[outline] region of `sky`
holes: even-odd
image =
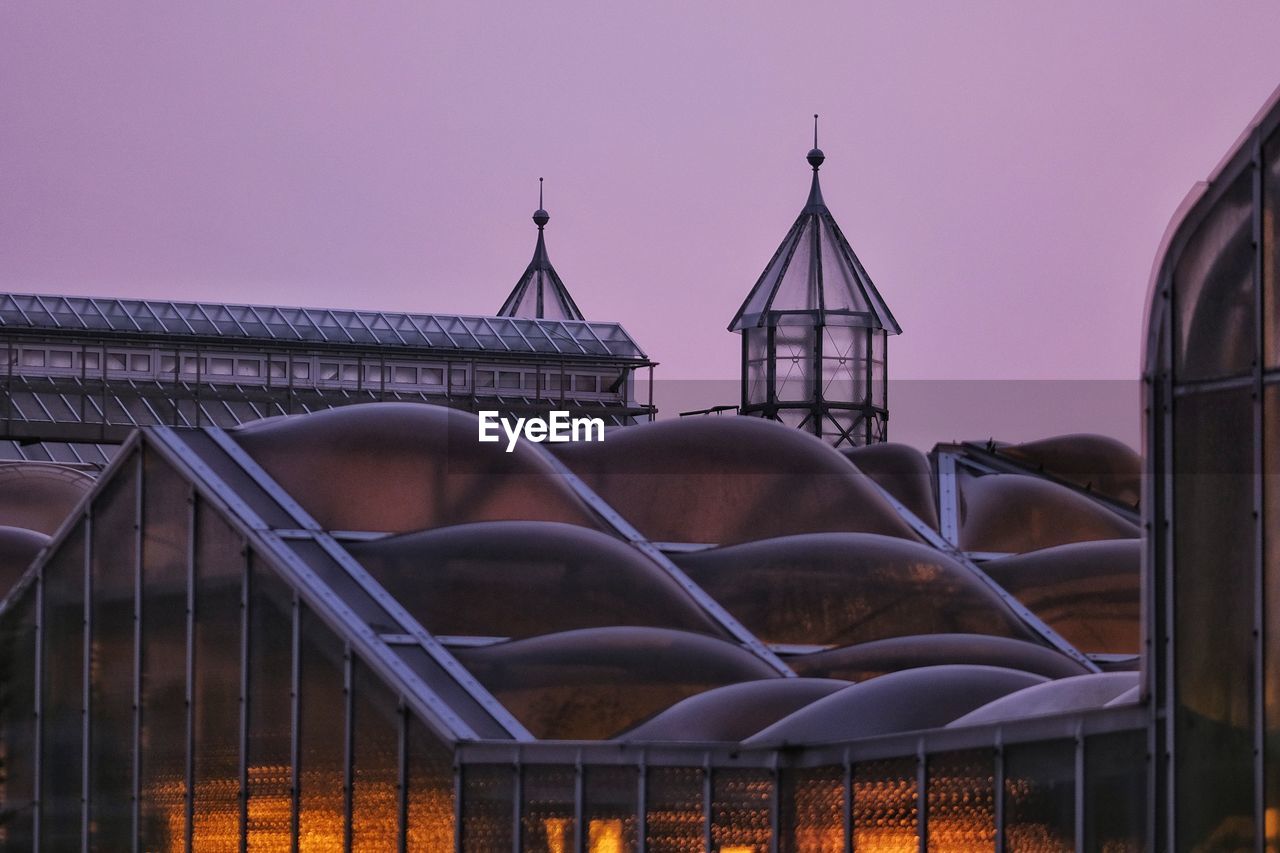
[[[819,113],[825,200],[905,331],[891,343],[891,373],[897,379],[1132,379],[1138,375],[1145,293],[1159,241],[1180,201],[1216,164],[1280,81],[1280,4],[1104,2],[654,3],[82,3],[8,0],[0,5],[0,288],[16,291],[478,314],[495,313],[533,254],[538,177],[545,175],[550,257],[588,319],[621,321],[670,379],[729,379],[738,375],[739,339],[725,328],[802,206],[807,193],[812,113]]]

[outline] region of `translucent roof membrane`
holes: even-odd
[[[949,726],[977,725],[1039,716],[1100,708],[1138,686],[1139,674],[1135,672],[1085,674],[1033,686],[997,699],[952,722]]]
[[[835,450],[815,437],[774,422],[756,418],[692,418],[644,424],[611,434],[607,442],[557,445],[552,449],[600,496],[653,541],[730,544],[791,534],[824,531],[860,531],[916,540],[916,535],[868,479]]]
[[[92,488],[94,480],[85,473],[57,465],[49,465],[16,463],[12,464],[0,464],[0,522],[7,526],[23,528],[49,535],[53,534]]]
[[[788,662],[797,673],[817,677],[863,681],[892,672],[926,666],[961,664],[997,666],[1025,671],[1051,678],[1060,678],[1082,674],[1087,671],[1080,663],[1055,650],[1028,641],[998,636],[961,633],[939,633],[893,637],[789,658]]]
[[[840,448],[841,452],[863,472],[902,503],[921,520],[937,530],[938,522],[932,472],[928,459],[919,451],[908,445],[884,442],[853,448]]]
[[[987,573],[1077,648],[1088,653],[1136,654],[1140,651],[1141,581],[1140,576],[1141,540],[1125,539],[1069,544],[989,561],[982,565]]]
[[[1011,553],[1020,553],[1072,542],[1108,539],[1137,539],[1141,533],[1138,527],[1067,487],[1029,476],[1004,474],[973,476],[962,471],[957,476],[960,489],[960,545],[965,551]]]
[[[277,341],[426,347],[451,350],[610,356],[643,359],[645,354],[619,324],[586,321],[343,310],[14,294],[0,294],[0,327],[173,335],[197,335]]]
[[[499,444],[478,444],[476,417],[456,410],[422,405],[386,403],[333,409],[303,417],[254,422],[235,431],[237,442],[326,529],[401,533],[477,521],[515,520],[554,521],[597,527],[594,515],[550,467],[536,445],[521,441],[510,454]]]
[[[459,660],[538,738],[599,739],[612,737],[688,696],[731,683],[777,677],[779,673],[737,645],[703,635],[657,628],[615,627],[572,631],[455,652]]]
[[[0,525],[0,600],[10,591],[37,555],[50,542],[50,537],[43,533],[19,527]]]
[[[1013,445],[999,445],[994,448],[996,452],[1033,469],[1042,471],[1057,478],[1131,506],[1138,507],[1141,491],[1142,460],[1138,453],[1118,440],[1106,436],[1091,434],[1071,434]]]
[[[402,602],[423,626],[435,634],[518,637],[609,625],[648,625],[723,636],[722,632],[672,578],[636,549],[615,538],[579,526],[542,522],[488,522],[462,525],[349,545],[349,550],[392,595]]]
[[[1046,681],[1043,677],[1011,669],[984,666],[950,665],[925,667],[898,672],[846,688],[816,701],[771,725],[743,743],[749,746],[773,746],[835,742],[877,735],[943,726],[971,711],[1001,697]]]
[[[789,644],[848,645],[901,636],[954,632],[1031,639],[1035,637],[1001,599],[962,565],[931,547],[897,538],[869,534],[825,533],[771,539],[677,556],[676,561],[689,576],[765,642]]]
[[[632,741],[740,741],[813,702],[849,686],[853,682],[828,678],[789,678],[752,681],[713,689],[682,700],[644,723],[621,735],[621,739]]]

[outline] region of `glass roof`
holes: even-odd
[[[192,335],[286,342],[423,347],[447,350],[608,356],[643,359],[646,355],[620,324],[572,319],[536,319],[525,317],[494,317],[145,300],[0,293],[0,327],[90,331],[151,335]]]
[[[750,327],[797,323],[809,325],[847,325],[886,330],[890,334],[899,334],[901,329],[823,201],[818,178],[818,167],[822,161],[821,151],[815,160],[811,155],[814,171],[810,194],[805,206],[729,326],[729,330],[737,332]]]
[[[579,321],[585,319],[549,260],[544,237],[544,228],[550,216],[540,208],[533,217],[538,227],[538,234],[533,258],[498,313],[502,317]]]

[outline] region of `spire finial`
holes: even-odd
[[[821,149],[818,148],[818,114],[814,114],[814,146],[808,154],[806,159],[812,167],[815,173],[825,160],[825,156]]]
[[[543,207],[543,178],[539,176],[539,206],[533,215],[533,219],[540,232],[548,222],[550,218],[548,213]]]

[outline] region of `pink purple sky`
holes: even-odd
[[[0,288],[24,291],[472,313],[495,312],[532,254],[538,176],[546,176],[550,255],[587,317],[622,321],[672,379],[737,376],[738,339],[724,328],[805,200],[811,113],[820,112],[825,199],[905,330],[892,346],[891,371],[898,378],[1107,378],[1136,376],[1145,288],[1160,237],[1182,196],[1212,168],[1280,80],[1280,4],[1028,3],[1001,3],[345,3],[116,3],[6,2],[0,6]]]

